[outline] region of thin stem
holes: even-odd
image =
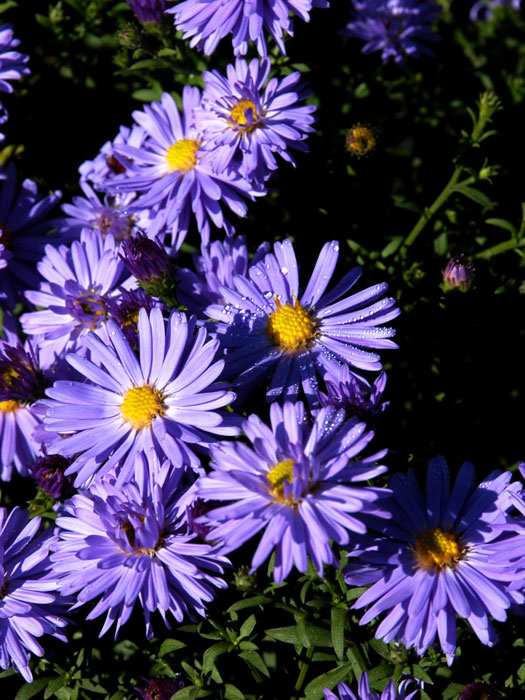
[[[297,693],[292,700],[296,700],[299,696],[299,692],[302,688],[310,664],[309,663],[313,657],[314,651],[314,647],[312,646],[308,648],[305,661],[301,661],[301,666],[299,674],[294,688]]]
[[[525,246],[525,240],[520,240],[516,238],[511,238],[506,241],[502,242],[480,252],[475,255],[476,258],[489,259],[495,256],[508,251],[516,248]]]
[[[462,165],[457,165],[454,170],[453,174],[449,181],[430,207],[426,208],[416,224],[406,238],[401,247],[401,252],[412,245],[426,225],[445,202],[452,193],[463,169]]]

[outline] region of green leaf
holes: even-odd
[[[249,664],[258,670],[265,675],[269,677],[270,675],[269,671],[261,656],[255,651],[243,651],[238,655],[242,658]]]
[[[263,604],[264,603],[269,601],[265,596],[259,595],[253,597],[247,598],[239,601],[228,608],[227,611],[231,616],[232,620],[236,620],[238,616],[235,613],[238,611]]]
[[[306,639],[302,637],[298,629],[299,625],[295,626],[290,626],[270,629],[265,631],[267,637],[274,640],[301,646],[321,646],[332,647],[331,635],[329,631],[315,625],[302,623],[301,627],[301,631],[306,635]],[[307,643],[303,643],[304,639]]]
[[[493,202],[482,192],[478,189],[462,185],[459,185],[454,188],[454,190],[462,194],[476,202],[482,206],[487,209],[491,209],[495,206]]]
[[[305,694],[306,700],[320,700],[324,697],[323,688],[326,687],[331,689],[340,681],[347,678],[351,673],[351,664],[345,664],[333,670],[319,676],[308,684],[305,689]]]
[[[510,222],[504,219],[498,218],[490,218],[485,220],[485,223],[500,228],[504,229],[510,232],[513,237],[517,237],[517,231],[514,225]]]
[[[450,683],[444,691],[442,696],[443,700],[450,700],[457,697],[461,693],[464,688],[464,685],[456,683]]]
[[[159,659],[166,655],[176,650],[183,648],[187,646],[186,644],[178,640],[174,639],[166,639],[161,645],[159,652]]]
[[[231,643],[224,641],[215,644],[210,647],[204,652],[203,659],[203,665],[202,670],[205,674],[209,673],[213,670],[215,663],[216,658],[221,655],[231,650]]]
[[[207,697],[213,694],[209,691],[205,690],[198,686],[192,685],[194,686],[188,686],[182,689],[176,693],[171,697],[171,700],[195,700],[196,698]]]
[[[346,617],[346,610],[342,608],[339,607],[331,609],[331,640],[334,651],[339,660],[343,659],[344,649],[344,632]]]
[[[251,614],[247,619],[242,625],[240,631],[239,635],[239,639],[249,636],[253,630],[256,624],[256,618],[254,614]]]
[[[21,687],[16,696],[14,700],[28,700],[36,695],[47,686],[49,682],[55,679],[54,677],[43,677],[35,680],[31,683],[26,683]]]
[[[63,677],[58,677],[50,681],[45,691],[44,696],[44,700],[46,700],[55,694],[56,691],[61,688],[66,684],[66,679]]]
[[[137,100],[145,102],[150,102],[160,100],[162,96],[162,92],[160,88],[145,88],[143,89],[138,89],[132,93],[132,97]]]
[[[437,256],[444,256],[448,249],[448,236],[446,232],[444,232],[438,236],[434,240],[434,250]]]
[[[396,236],[385,246],[381,252],[381,257],[386,258],[390,256],[395,253],[401,244],[403,240],[403,236]]]
[[[244,700],[245,698],[244,694],[237,688],[231,684],[225,684],[224,691],[224,698],[227,700]]]

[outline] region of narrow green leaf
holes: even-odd
[[[239,639],[249,636],[253,630],[256,624],[256,618],[254,614],[251,614],[245,621],[242,625],[240,631],[239,635]]]
[[[211,672],[215,664],[215,660],[222,654],[225,653],[231,649],[231,643],[224,641],[215,644],[210,647],[204,652],[203,659],[203,664],[202,671],[206,674]]]
[[[443,700],[450,700],[457,697],[461,693],[464,688],[464,685],[456,683],[450,683],[444,691],[442,696]]]
[[[462,194],[476,202],[485,208],[491,209],[495,206],[493,202],[482,192],[478,189],[462,185],[454,187],[454,190]]]
[[[249,664],[258,670],[265,675],[269,677],[270,675],[269,671],[261,656],[255,651],[246,651],[240,653],[239,656],[245,660]]]
[[[509,231],[513,237],[517,237],[517,231],[514,225],[510,222],[504,219],[498,218],[490,218],[485,220],[485,223]]]
[[[43,677],[35,680],[31,683],[25,683],[19,690],[14,700],[28,700],[36,695],[47,686],[50,681],[54,680],[54,677]]]
[[[331,640],[334,651],[339,660],[343,659],[344,649],[344,632],[346,617],[346,610],[339,607],[331,608]]]
[[[390,256],[395,253],[401,244],[403,240],[403,236],[396,236],[385,246],[381,252],[381,257],[386,258]]]
[[[161,645],[159,652],[159,657],[161,658],[166,655],[174,651],[187,646],[186,644],[178,640],[174,639],[166,639]]]
[[[50,681],[45,691],[44,696],[44,700],[46,700],[55,694],[58,689],[63,687],[66,683],[66,679],[63,677],[57,677]]]
[[[224,698],[227,700],[244,700],[245,698],[244,694],[237,688],[231,684],[225,684],[224,691]]]
[[[237,619],[237,616],[233,617],[232,613],[236,613],[238,611],[252,607],[259,606],[269,601],[265,596],[259,595],[253,597],[247,598],[239,601],[228,608],[227,611],[232,617],[232,619]]]
[[[192,685],[194,686],[188,686],[180,690],[171,697],[171,700],[196,700],[196,698],[207,697],[211,695],[212,693],[203,689],[198,686]]]
[[[305,694],[306,700],[320,700],[324,697],[323,688],[326,687],[331,689],[340,681],[348,678],[352,671],[351,664],[345,664],[333,670],[319,676],[310,682],[305,689]]]

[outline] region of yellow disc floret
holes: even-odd
[[[288,303],[283,306],[276,295],[275,300],[277,308],[269,317],[267,329],[268,335],[275,344],[279,345],[281,349],[287,352],[297,352],[310,346],[315,336],[316,326],[308,311],[304,309],[298,300],[294,297],[294,305]]]
[[[125,396],[120,408],[120,412],[123,419],[132,425],[137,431],[151,426],[152,422],[155,418],[164,414],[166,409],[163,400],[162,394],[157,390],[148,385],[137,387],[133,387],[126,392]]]
[[[168,172],[179,171],[183,173],[194,169],[197,163],[196,155],[200,145],[200,141],[189,139],[182,139],[172,144],[167,150],[166,155],[166,159],[168,166]]]
[[[259,118],[255,105],[251,100],[241,100],[231,109],[230,116],[234,123],[244,131],[249,131],[255,129],[256,125],[254,124]],[[246,114],[247,110],[251,110],[251,119],[248,121]]]
[[[4,413],[8,413],[17,411],[21,407],[21,403],[19,401],[11,400],[4,401],[0,401],[0,412]]]
[[[425,569],[436,568],[442,568],[446,566],[452,567],[457,563],[461,556],[462,552],[457,538],[455,534],[451,532],[444,532],[441,528],[437,527],[424,533],[417,539],[415,547],[415,555],[420,567]]]
[[[284,482],[287,481],[292,484],[293,478],[293,468],[295,463],[294,460],[284,460],[273,466],[267,475],[267,480],[271,488],[271,491],[277,500],[283,501],[284,497]]]
[[[346,141],[348,150],[358,156],[363,156],[372,152],[376,145],[377,140],[373,130],[369,126],[357,125],[348,131]]]

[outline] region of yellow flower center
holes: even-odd
[[[272,493],[276,499],[282,502],[284,499],[284,482],[287,481],[292,484],[293,478],[293,468],[295,463],[294,460],[286,460],[278,463],[267,473],[267,480],[271,488]]]
[[[366,126],[359,125],[353,128],[348,132],[347,139],[347,146],[349,150],[360,156],[368,154],[375,148],[377,141],[376,137],[372,129]]]
[[[277,307],[276,311],[269,315],[267,330],[270,339],[282,349],[287,352],[296,352],[308,347],[315,336],[316,326],[308,311],[304,309],[298,300],[294,297],[294,304],[282,305],[276,295],[275,300]]]
[[[167,149],[166,156],[166,160],[168,164],[168,172],[179,171],[183,173],[194,169],[197,163],[196,154],[200,146],[200,141],[189,139],[182,139],[174,143]]]
[[[417,540],[415,547],[415,553],[419,566],[424,569],[437,568],[442,568],[445,566],[453,567],[460,558],[462,552],[457,538],[455,534],[451,532],[444,532],[439,527],[423,533]]]
[[[4,401],[0,401],[0,412],[4,413],[8,413],[17,411],[21,407],[21,403],[19,401],[11,400]]]
[[[259,118],[255,105],[251,100],[240,100],[231,110],[230,114],[231,118],[236,125],[242,128],[243,131],[253,131],[257,126],[252,122],[256,122]],[[246,114],[247,110],[252,110],[251,119],[248,121]]]
[[[120,410],[122,418],[138,431],[151,426],[153,419],[165,413],[165,407],[161,393],[148,385],[138,387],[134,387],[128,390],[121,405]]]

